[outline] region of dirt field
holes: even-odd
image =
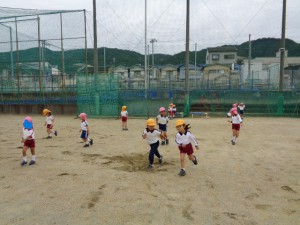
[[[300,225],[300,120],[289,118],[246,118],[237,145],[231,146],[231,127],[227,122],[227,118],[194,118],[186,119],[192,126],[191,131],[200,143],[200,150],[195,150],[199,161],[198,165],[188,162],[186,167],[187,175],[179,178],[179,152],[174,141],[176,130],[174,121],[169,122],[168,132],[170,139],[170,145],[158,147],[164,158],[164,165],[158,165],[156,159],[153,171],[146,170],[149,146],[141,136],[146,119],[129,119],[128,123],[129,131],[121,131],[121,120],[109,119],[88,119],[91,130],[91,136],[94,140],[94,145],[84,149],[79,136],[80,120],[69,116],[58,116],[54,114],[58,136],[51,139],[45,139],[46,135],[43,116],[36,115],[32,116],[36,135],[37,165],[21,167],[21,151],[22,121],[24,117],[19,115],[1,115],[0,178],[0,224],[23,225],[39,224],[44,225],[56,224],[61,225],[103,224],[108,225],[128,224],[179,225],[187,224],[210,225]],[[30,151],[27,158],[31,160]]]

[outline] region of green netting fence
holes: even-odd
[[[126,105],[130,116],[139,117],[152,117],[157,115],[159,107],[163,106],[167,108],[170,103],[175,103],[177,106],[177,112],[181,113],[185,116],[189,116],[189,112],[205,112],[224,116],[230,110],[232,103],[238,102],[242,102],[247,106],[245,111],[248,115],[259,116],[280,116],[299,117],[300,113],[300,94],[295,91],[286,91],[282,93],[275,91],[244,89],[227,90],[223,89],[215,90],[205,90],[193,89],[188,92],[188,99],[184,89],[161,88],[158,86],[146,89],[139,85],[135,85],[131,84],[125,87],[123,81],[119,79],[117,75],[104,74],[96,75],[91,74],[87,75],[77,75],[77,108],[78,112],[87,112],[90,116],[103,117],[118,117],[120,113],[122,105]],[[134,86],[138,88],[131,88]]]

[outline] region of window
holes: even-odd
[[[226,54],[228,55],[224,55],[224,59],[235,59],[235,54]]]
[[[219,54],[212,54],[212,60],[219,60]]]
[[[137,76],[141,76],[141,71],[134,71],[134,75]]]

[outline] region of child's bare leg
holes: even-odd
[[[22,153],[24,158],[25,156],[26,158],[26,153],[28,149],[28,146],[23,146]]]
[[[185,167],[185,154],[184,153],[180,153],[180,161],[181,169],[184,169]]]

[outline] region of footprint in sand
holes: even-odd
[[[257,197],[258,197],[260,196],[256,193],[251,193],[244,198],[251,200],[252,200]]]
[[[264,209],[262,210],[267,209],[271,208],[271,206],[269,205],[255,205],[255,208],[260,209]]]
[[[288,186],[282,186],[281,189],[287,191],[295,193],[297,192],[295,191],[291,188]]]

